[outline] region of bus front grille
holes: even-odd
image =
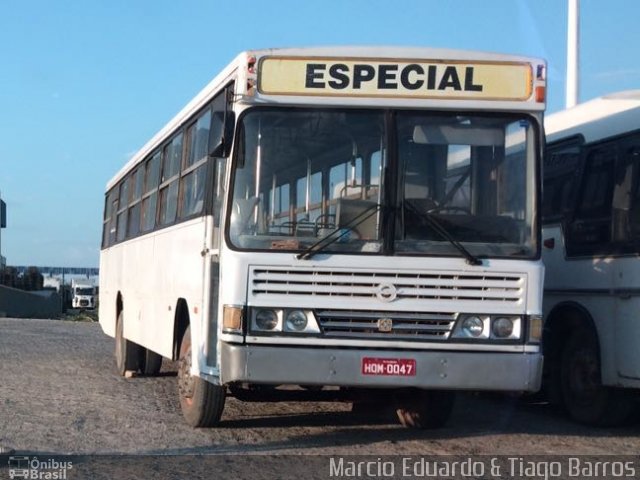
[[[290,301],[295,298],[302,302],[316,302],[325,300],[329,302],[357,302],[359,306],[372,301],[382,304],[386,304],[424,301],[455,304],[457,309],[466,302],[476,304],[479,300],[488,307],[502,308],[519,305],[524,302],[526,288],[526,274],[507,274],[483,272],[449,272],[445,271],[409,272],[395,272],[337,269],[320,269],[314,270],[277,267],[251,267],[250,278],[250,294],[255,301],[286,299]]]
[[[324,309],[314,311],[324,336],[347,338],[359,338],[391,340],[417,340],[430,341],[447,340],[453,328],[457,315],[453,313],[396,312],[335,310]]]

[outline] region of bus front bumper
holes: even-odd
[[[433,389],[535,392],[540,388],[543,358],[541,353],[519,353],[385,350],[367,349],[321,348],[278,346],[237,345],[222,342],[222,364],[221,379],[223,383],[240,382],[277,385],[286,384],[345,386],[356,387],[385,387],[389,388],[414,387]],[[363,358],[408,362],[416,365],[412,375],[363,374]]]

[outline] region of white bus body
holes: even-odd
[[[225,395],[281,385],[328,386],[402,393],[398,408],[403,424],[433,426],[449,414],[451,390],[537,391],[541,382],[542,358],[540,349],[543,269],[540,259],[538,201],[546,65],[542,60],[494,54],[415,48],[334,47],[243,52],[129,161],[107,185],[100,270],[100,322],[105,333],[116,337],[116,358],[120,374],[129,369],[158,373],[161,357],[180,359],[178,376],[183,414],[192,426],[214,425],[219,420]]]
[[[614,424],[623,422],[634,407],[629,389],[640,388],[640,317],[640,268],[638,264],[640,241],[640,175],[640,90],[618,93],[596,99],[547,117],[545,123],[547,142],[544,165],[543,236],[543,258],[546,268],[544,301],[545,321],[544,345],[546,378],[552,399],[563,402],[575,420],[592,424]]]

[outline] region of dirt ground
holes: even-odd
[[[428,431],[404,429],[391,417],[376,418],[351,413],[349,404],[321,402],[293,403],[244,403],[229,397],[220,427],[213,429],[192,429],[183,422],[176,393],[175,366],[166,362],[161,377],[124,379],[115,374],[112,353],[113,340],[105,336],[97,323],[44,320],[0,319],[0,445],[21,452],[57,454],[230,454],[412,455],[461,454],[467,455],[580,454],[637,454],[640,450],[640,424],[614,429],[591,428],[575,424],[548,405],[506,396],[468,393],[459,395],[451,420],[444,428]]]

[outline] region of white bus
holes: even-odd
[[[548,143],[544,159],[543,254],[546,270],[544,301],[545,322],[544,345],[546,386],[552,400],[563,404],[574,419],[587,424],[610,425],[622,423],[635,408],[632,389],[640,387],[640,269],[638,262],[640,250],[640,90],[618,93],[596,99],[547,117],[545,124]]]
[[[542,60],[504,55],[417,48],[330,47],[243,52],[132,158],[107,185],[100,269],[100,322],[105,333],[115,337],[117,370],[157,374],[162,357],[179,361],[178,386],[184,418],[193,427],[218,424],[227,394],[248,399],[257,391],[275,398],[305,385],[304,393],[394,402],[401,422],[410,426],[436,426],[448,419],[455,390],[537,391],[542,376],[541,333],[543,267],[540,258],[539,188],[546,67]]]

